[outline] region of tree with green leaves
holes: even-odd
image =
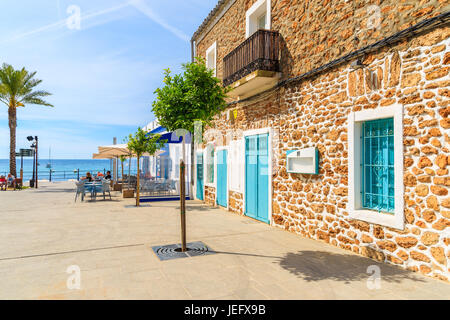
[[[140,159],[144,154],[148,154],[149,156],[153,156],[159,149],[163,148],[167,140],[161,139],[161,135],[157,134],[151,134],[146,132],[139,127],[137,131],[134,135],[130,134],[127,139],[127,146],[131,153],[133,153],[137,158],[137,177],[136,200],[136,206],[139,206],[140,198]]]
[[[36,72],[30,72],[23,68],[20,70],[15,70],[11,65],[4,63],[0,69],[0,101],[8,107],[8,120],[10,132],[10,173],[16,176],[16,139],[17,117],[17,107],[23,107],[27,104],[41,105],[53,107],[53,105],[43,100],[44,97],[51,95],[49,92],[34,89],[43,81],[35,78]]]
[[[226,94],[228,89],[223,87],[220,80],[214,76],[214,70],[207,68],[204,59],[198,57],[193,62],[182,65],[183,73],[181,74],[172,75],[169,69],[164,70],[164,86],[155,90],[156,98],[152,105],[152,110],[158,120],[160,125],[164,127],[169,131],[174,131],[182,129],[187,131],[193,135],[196,122],[201,122],[203,129],[206,125],[210,125],[214,117],[226,108]],[[184,210],[185,206],[185,195],[182,191],[180,194],[180,207],[182,223],[182,249],[185,250],[186,241],[185,226],[185,214]],[[184,169],[185,161],[185,138],[183,135],[182,148],[183,159],[179,166]],[[181,184],[182,180],[180,176],[180,190],[184,190],[184,185]],[[195,143],[191,144],[192,151]]]
[[[201,121],[203,126],[211,124],[212,118],[226,108],[226,97],[227,89],[222,86],[220,80],[213,75],[214,70],[206,68],[205,61],[201,58],[197,58],[194,62],[182,64],[183,74],[172,75],[169,69],[164,70],[164,86],[155,90],[157,98],[152,105],[152,110],[158,120],[160,125],[166,128],[170,131],[174,131],[178,129],[184,129],[191,133],[194,133],[194,122]]]
[[[192,134],[194,133],[195,122],[201,122],[203,129],[206,125],[210,125],[214,117],[226,108],[226,102],[225,100],[228,89],[223,87],[220,79],[214,76],[214,70],[207,68],[204,59],[197,57],[193,62],[182,65],[183,73],[181,74],[172,75],[169,69],[164,70],[164,87],[156,89],[155,93],[157,98],[152,105],[152,110],[158,120],[159,124],[164,127],[169,131],[173,131],[183,129]],[[185,139],[183,136],[183,159],[185,162]],[[193,151],[194,144],[191,145]]]

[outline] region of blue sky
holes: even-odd
[[[96,150],[98,145],[111,144],[115,135],[120,143],[123,138],[154,119],[151,109],[155,89],[162,85],[162,71],[168,67],[175,72],[180,71],[181,64],[190,60],[190,37],[217,2],[216,0],[94,0],[1,0],[0,21],[0,63],[7,62],[17,68],[24,67],[30,71],[37,71],[37,78],[44,80],[39,88],[53,93],[48,99],[56,108],[29,105],[18,110],[17,149],[27,147],[26,135],[39,135],[41,157],[46,157],[50,146],[52,150],[52,158],[88,159]],[[7,107],[0,104],[0,159],[9,157],[9,131],[7,121]],[[73,17],[75,12],[69,9],[74,5],[80,9],[81,16],[80,29],[67,27],[67,19]]]

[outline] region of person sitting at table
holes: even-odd
[[[92,176],[90,172],[87,172],[85,177],[82,177],[81,180],[86,180],[84,181],[92,182],[93,180]]]
[[[0,176],[0,190],[7,190],[7,181],[5,177],[6,176],[1,175],[3,176]]]
[[[96,178],[98,178],[99,179],[104,177],[104,174],[99,171],[100,172],[97,172]]]
[[[107,180],[111,180],[112,179],[111,174],[111,173],[112,172],[108,171],[107,170],[106,175],[104,178]]]
[[[15,182],[15,178],[10,172],[7,177],[7,185],[11,187],[14,187]]]

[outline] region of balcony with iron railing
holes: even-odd
[[[256,85],[263,83],[267,86],[268,82],[272,83],[274,78],[279,77],[280,66],[279,62],[280,40],[279,32],[267,30],[258,30],[227,55],[223,59],[224,72],[223,75],[223,86],[231,86],[234,92],[232,95],[241,95],[249,89],[254,91]],[[249,81],[258,78],[259,81],[253,81],[251,86],[248,85]],[[235,90],[242,86],[244,87]]]

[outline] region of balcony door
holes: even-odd
[[[246,15],[246,37],[248,38],[257,31],[261,29],[270,29],[271,25],[270,21],[271,17],[271,0],[258,0],[247,10]]]
[[[261,16],[257,18],[257,30],[262,29],[266,29],[266,12],[264,12]]]

